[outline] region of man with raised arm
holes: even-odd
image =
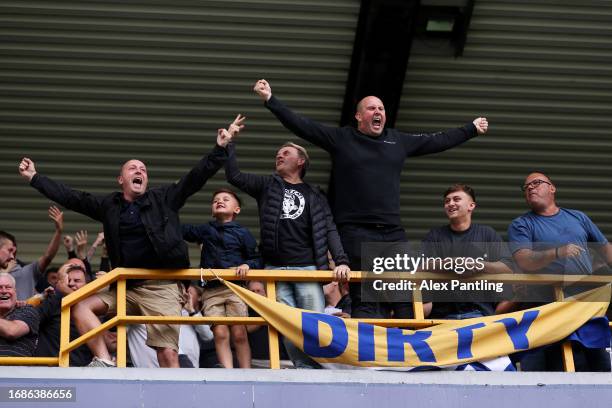
[[[355,115],[358,125],[356,129],[352,127],[329,127],[294,113],[275,97],[268,82],[263,79],[255,83],[254,90],[264,101],[265,105],[280,121],[284,126],[298,136],[326,150],[332,156],[332,176],[330,190],[331,209],[345,250],[349,257],[351,270],[361,270],[361,244],[369,242],[397,242],[406,241],[406,234],[400,222],[400,176],[404,161],[408,157],[440,152],[460,144],[479,134],[486,133],[488,125],[486,118],[478,118],[463,127],[429,134],[407,134],[391,128],[385,128],[386,116],[383,102],[375,96],[367,96],[358,103]],[[352,283],[350,287],[353,317],[388,317],[392,310],[395,318],[408,318],[410,308],[403,305],[361,302],[361,285]]]
[[[46,298],[37,309],[40,317],[39,335],[38,342],[34,355],[37,357],[54,357],[58,356],[60,348],[61,304],[63,297],[83,287],[87,282],[87,275],[83,261],[77,258],[73,258],[66,261],[58,270],[58,281],[54,287],[55,291]],[[85,344],[70,352],[70,366],[87,366],[93,357],[90,350]],[[70,325],[71,341],[78,337],[78,333],[73,321]]]
[[[64,184],[36,172],[34,161],[24,157],[19,164],[19,172],[35,188],[48,198],[72,210],[83,214],[103,224],[109,257],[113,267],[146,268],[159,269],[163,268],[180,269],[189,267],[188,247],[182,238],[179,217],[179,211],[189,197],[200,190],[227,160],[226,146],[232,138],[232,134],[218,130],[217,143],[209,154],[201,159],[191,171],[173,184],[147,190],[148,182],[147,166],[141,161],[133,159],[124,163],[117,178],[121,191],[101,197],[73,189]],[[182,287],[178,281],[129,281],[126,299],[129,314],[181,316]],[[85,333],[101,325],[98,316],[114,312],[116,307],[116,292],[112,291],[96,294],[75,305],[73,312],[75,323],[80,333]],[[178,367],[178,345],[179,325],[147,325],[148,337],[147,345],[156,349],[160,367]],[[99,335],[87,343],[95,356],[91,366],[114,366],[103,338]]]
[[[48,212],[49,217],[53,221],[55,228],[54,233],[43,255],[33,262],[23,266],[16,262],[8,271],[14,277],[16,284],[17,300],[26,300],[37,293],[36,285],[39,280],[56,255],[60,244],[63,227],[63,213],[56,206],[50,206]],[[15,258],[17,250],[17,243],[15,239],[12,235],[0,231],[0,239],[10,240],[15,249]]]
[[[228,182],[256,199],[258,204],[261,236],[260,248],[266,269],[287,270],[328,270],[328,250],[336,266],[333,272],[335,280],[347,280],[351,277],[347,258],[344,252],[325,196],[315,187],[304,181],[309,162],[307,151],[301,146],[288,142],[281,146],[276,153],[276,172],[271,175],[260,175],[243,172],[239,168],[234,144],[228,145],[229,155],[225,170]],[[277,301],[290,306],[324,313],[325,303],[323,291],[319,282],[277,282]],[[320,365],[310,358],[285,338],[285,347],[296,368],[320,368]]]

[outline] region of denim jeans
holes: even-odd
[[[314,311],[320,313],[324,313],[325,301],[322,287],[319,282],[276,282],[276,293],[277,301],[288,306]],[[283,337],[283,343],[291,360],[296,368],[317,369],[322,367],[292,343]],[[284,270],[316,270],[316,266],[304,266],[300,267],[292,266],[276,266],[266,265],[265,269]]]

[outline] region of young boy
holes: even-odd
[[[200,266],[204,268],[236,268],[236,275],[244,278],[250,268],[258,269],[262,268],[261,258],[256,250],[256,240],[248,230],[235,222],[235,218],[240,212],[240,199],[234,192],[228,189],[220,189],[213,194],[212,207],[212,216],[216,219],[207,224],[195,225],[182,225],[183,237],[187,242],[198,242],[202,243]],[[251,360],[251,354],[245,325],[214,325],[212,328],[218,360],[225,368],[233,368],[233,360],[230,345],[230,333],[236,352],[237,360],[240,368],[250,368]],[[220,282],[215,279],[206,283],[202,296],[203,312],[204,316],[222,316],[235,317],[248,316],[248,310],[246,304]]]

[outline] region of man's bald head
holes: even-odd
[[[146,166],[141,160],[131,159],[124,163],[121,168],[120,174],[117,178],[117,181],[121,188],[125,200],[130,202],[134,201],[139,197],[145,193],[148,185],[148,174]]]
[[[386,115],[383,102],[377,96],[366,96],[358,103],[355,115],[358,125],[358,130],[367,135],[377,137],[383,132],[386,121]]]
[[[524,192],[526,201],[528,205],[535,213],[543,215],[548,215],[555,212],[557,208],[555,200],[556,187],[548,176],[542,172],[532,172],[526,177],[522,188]]]

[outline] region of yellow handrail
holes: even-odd
[[[57,364],[61,367],[69,367],[69,353],[92,338],[113,327],[117,326],[117,367],[126,367],[126,324],[145,323],[187,324],[220,323],[229,325],[238,324],[252,324],[263,325],[267,323],[262,317],[194,317],[172,316],[126,316],[126,281],[133,279],[174,280],[197,280],[201,278],[212,281],[216,276],[228,280],[240,280],[233,269],[181,269],[177,270],[157,269],[116,268],[109,273],[91,282],[82,288],[64,297],[62,301],[59,357],[0,357],[0,365],[53,365]],[[115,282],[117,283],[117,315],[96,328],[70,342],[70,307]],[[557,300],[563,300],[562,284],[580,283],[585,284],[604,284],[612,282],[612,276],[527,274],[488,274],[461,278],[465,282],[481,280],[484,276],[489,282],[498,282],[532,284],[555,284]],[[247,279],[265,281],[268,299],[276,300],[276,281],[333,281],[332,271],[292,270],[250,270]],[[408,327],[421,328],[446,322],[442,319],[424,319],[423,306],[420,292],[415,290],[413,302],[415,319],[356,319],[361,321],[388,327]],[[417,275],[406,273],[393,273],[393,279],[409,278],[416,282],[425,280],[442,281],[456,278],[457,275],[421,272]],[[277,330],[269,326],[270,367],[276,369],[280,368]],[[563,347],[564,364],[567,371],[573,371],[573,359],[570,347],[566,343]],[[351,281],[362,281],[366,276],[366,272],[351,272]]]

